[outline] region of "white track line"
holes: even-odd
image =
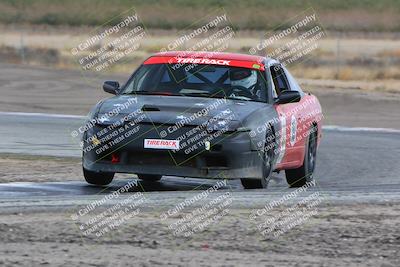
[[[352,132],[366,132],[389,133],[399,133],[400,135],[400,130],[396,129],[386,128],[381,128],[359,127],[349,127],[334,125],[325,125],[324,127],[323,125],[323,130],[329,131]],[[52,118],[62,118],[81,119],[85,119],[86,117],[87,116],[74,115],[62,114],[40,113],[36,113],[14,112],[1,112],[0,110],[0,115],[21,116]]]
[[[38,117],[53,118],[75,118],[84,119],[87,117],[85,116],[76,115],[60,114],[42,113],[34,113],[16,112],[0,112],[0,115],[22,116]]]
[[[322,130],[332,131],[351,132],[369,132],[388,133],[399,133],[400,135],[400,130],[396,129],[386,128],[380,128],[360,127],[348,127],[333,125],[328,125],[321,127],[324,129]]]

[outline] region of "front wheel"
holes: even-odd
[[[285,171],[287,183],[288,183],[290,187],[299,187],[303,186],[308,182],[313,181],[313,173],[315,169],[316,162],[317,140],[317,134],[316,127],[311,129],[311,130],[306,141],[305,148],[305,154],[303,164],[301,167],[294,169],[289,169]]]
[[[114,177],[114,173],[104,172],[95,172],[87,170],[84,168],[83,167],[83,172],[85,180],[90,184],[97,185],[107,185],[112,182],[112,181]]]
[[[270,180],[273,168],[273,155],[275,140],[274,135],[271,134],[270,138],[266,138],[265,145],[262,155],[262,175],[261,179],[243,178],[242,177],[241,182],[242,186],[246,189],[248,189],[267,188],[268,186],[269,180]]]
[[[241,178],[241,182],[242,186],[246,189],[254,189],[263,188],[261,181],[261,179],[243,178]]]

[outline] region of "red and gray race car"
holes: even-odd
[[[116,95],[98,103],[90,112],[83,136],[83,168],[85,179],[89,184],[104,185],[111,183],[115,173],[135,173],[141,180],[156,181],[167,175],[186,177],[240,179],[244,188],[266,188],[273,171],[285,170],[287,182],[291,187],[299,187],[312,180],[316,162],[316,152],[321,139],[322,112],[319,102],[315,96],[303,92],[300,86],[286,68],[276,60],[270,58],[230,53],[184,52],[186,51],[159,53],[151,56],[134,72],[125,84],[121,86],[116,81],[106,81],[103,86],[104,91]]]

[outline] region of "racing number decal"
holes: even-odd
[[[285,154],[286,148],[286,117],[284,116],[279,116],[280,121],[281,125],[280,137],[279,154],[277,161],[277,163],[280,163],[282,160]]]
[[[298,124],[296,115],[292,114],[280,106],[277,106],[277,110],[279,115],[279,119],[281,127],[279,134],[279,154],[277,160],[277,164],[286,162],[287,158],[287,154],[291,152],[291,148],[296,144],[297,140],[297,130]]]
[[[297,121],[295,116],[293,115],[291,116],[290,133],[290,145],[293,146],[296,142],[297,126]]]

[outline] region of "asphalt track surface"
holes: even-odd
[[[382,202],[400,199],[400,131],[396,130],[353,128],[344,128],[329,126],[323,130],[323,139],[317,157],[317,168],[315,174],[317,186],[311,190],[321,192],[332,202]],[[79,157],[81,152],[79,147],[78,140],[71,137],[71,132],[83,124],[84,120],[81,116],[34,114],[0,113],[0,153],[14,153],[70,157]],[[20,207],[51,207],[56,208],[73,206],[88,203],[102,195],[112,192],[125,184],[130,180],[135,179],[133,174],[131,179],[117,179],[107,188],[96,187],[87,185],[82,178],[82,182],[73,181],[36,183],[12,183],[0,184],[0,207],[4,209]],[[148,207],[155,206],[168,206],[180,199],[187,197],[214,184],[213,180],[171,177],[165,177],[162,181],[151,183],[140,183],[130,191],[144,190],[149,193],[150,200]],[[219,191],[223,192],[227,190],[233,191],[234,205],[242,207],[252,207],[262,205],[266,199],[277,199],[283,194],[295,190],[288,188],[282,173],[274,175],[268,190],[244,190],[238,180],[231,180],[226,187]]]

